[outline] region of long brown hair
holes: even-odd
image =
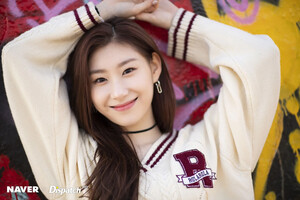
[[[159,79],[163,90],[163,94],[158,94],[155,90],[152,102],[152,107],[155,120],[161,132],[166,133],[172,131],[175,111],[175,98],[170,77],[162,57],[155,43],[145,30],[134,22],[130,20],[122,18],[113,18],[103,23],[96,25],[82,36],[69,57],[67,71],[65,77],[68,87],[70,105],[77,119],[80,128],[83,128],[87,133],[91,135],[98,145],[95,154],[95,160],[98,159],[95,169],[87,181],[90,199],[114,199],[112,200],[138,199],[139,172],[142,167],[135,150],[132,144],[128,144],[123,136],[121,127],[109,120],[100,113],[96,111],[92,104],[89,71],[89,60],[96,50],[107,45],[111,42],[116,42],[130,45],[148,60],[152,60],[152,53],[155,52],[160,56],[162,63],[162,71]]]

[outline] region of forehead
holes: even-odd
[[[122,44],[114,42],[110,43],[104,47],[98,49],[93,53],[89,62],[89,66],[90,70],[101,69],[107,68],[111,67],[116,66],[120,63],[130,58],[134,58],[137,61],[144,61],[146,60],[136,49],[131,46],[127,44]]]

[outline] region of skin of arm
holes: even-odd
[[[168,0],[160,0],[158,3],[158,0],[132,1],[109,0],[104,0],[95,6],[99,11],[100,15],[104,20],[104,21],[110,18],[115,17],[126,17],[124,18],[134,17],[139,20],[148,22],[154,25],[166,29],[170,29],[172,21],[178,9],[175,5]]]
[[[123,17],[127,18],[131,17],[136,16],[144,12],[151,12],[156,9],[158,2],[157,0],[134,1],[132,0],[121,1],[119,0],[104,0],[99,3],[99,4],[95,5],[104,21],[110,18],[115,17]]]
[[[152,12],[143,12],[136,15],[136,19],[148,22],[154,25],[165,29],[169,29],[171,27],[172,21],[179,8],[177,7],[172,3],[168,0],[160,0],[156,9]]]

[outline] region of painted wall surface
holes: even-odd
[[[268,200],[283,199],[300,199],[300,0],[189,0],[172,0],[176,5],[212,19],[247,31],[256,34],[268,34],[275,42],[281,51],[281,72],[282,76],[280,97],[276,115],[266,143],[256,168],[253,174],[255,197],[258,200],[264,199]],[[175,125],[177,129],[188,123],[195,123],[202,119],[203,115],[209,106],[216,101],[222,83],[218,75],[202,66],[197,66],[165,56],[166,61],[172,78],[177,100],[177,107]],[[0,199],[45,199],[44,194],[18,193],[6,193],[6,186],[32,186],[37,185],[35,181],[17,133],[9,108],[5,93],[1,66],[0,89]],[[84,4],[87,0],[0,0],[0,46],[2,50],[3,45],[25,31],[44,22],[57,15],[74,9]],[[137,22],[142,26],[152,35],[162,52],[166,52],[167,46],[167,31],[153,27],[145,23]],[[100,1],[93,0],[96,4]]]

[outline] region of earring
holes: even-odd
[[[161,85],[159,80],[155,83],[157,90],[157,91],[160,95],[162,92],[162,90]]]

